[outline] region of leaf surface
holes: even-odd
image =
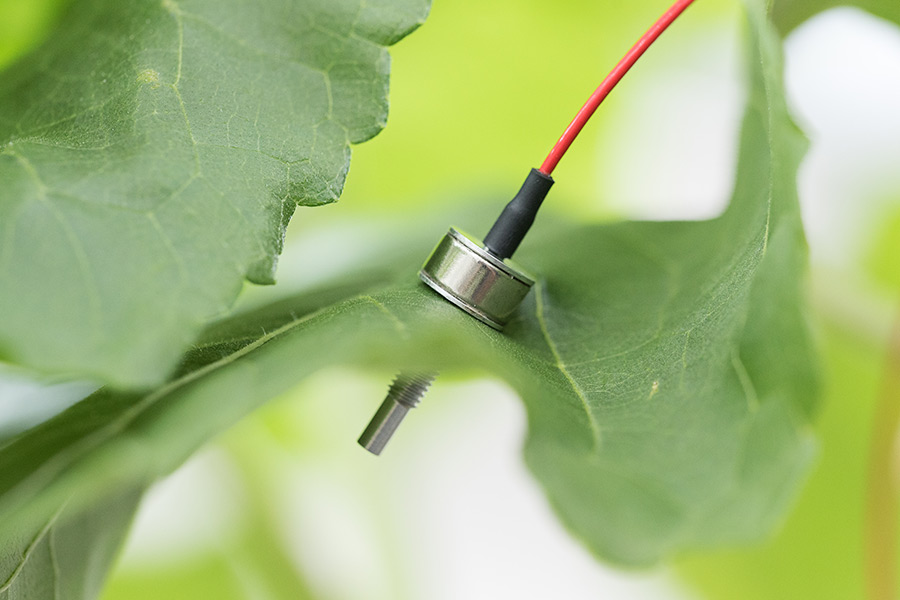
[[[261,404],[319,368],[336,363],[415,369],[480,368],[508,380],[519,392],[527,406],[529,425],[524,457],[566,526],[594,552],[608,561],[645,566],[682,551],[757,539],[780,521],[815,451],[808,422],[816,407],[817,379],[805,322],[801,290],[807,257],[795,189],[796,169],[807,143],[788,117],[782,85],[780,41],[767,18],[763,0],[747,0],[750,92],[743,126],[738,177],[730,207],[721,217],[707,222],[627,223],[608,225],[541,224],[520,252],[519,260],[539,275],[539,282],[503,335],[486,328],[417,283],[414,273],[430,244],[408,239],[409,255],[392,259],[393,268],[349,280],[223,321],[209,329],[172,381],[150,393],[126,395],[104,390],[0,449],[0,538],[4,522],[38,522],[65,497],[72,503],[90,503],[99,491],[143,485],[174,469],[199,446]]]
[[[38,370],[88,376],[125,388],[160,384],[205,323],[228,310],[246,278],[256,283],[271,283],[285,228],[297,205],[314,206],[337,200],[347,172],[351,144],[364,141],[379,132],[386,120],[389,59],[385,46],[403,37],[425,18],[427,0],[269,0],[247,3],[234,0],[76,0],[57,31],[40,49],[0,76],[0,289],[0,357]]]
[[[867,547],[866,532],[869,465],[872,450],[870,444],[873,425],[877,422],[876,405],[882,390],[886,352],[882,342],[877,343],[832,322],[825,330],[826,385],[827,395],[821,420],[817,426],[823,449],[821,460],[801,496],[797,506],[777,536],[760,546],[730,550],[710,556],[689,557],[678,565],[681,573],[703,598],[741,600],[764,598],[775,600],[814,598],[818,600],[838,600],[867,597]],[[891,539],[892,533],[884,531],[884,540]]]
[[[0,600],[28,599],[79,600],[92,600],[97,597],[120,547],[140,497],[140,490],[126,489],[103,499],[85,511],[74,511],[64,507],[57,511],[41,526],[34,531],[16,532],[8,537],[0,550]]]

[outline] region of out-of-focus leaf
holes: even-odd
[[[565,524],[598,555],[615,562],[640,566],[685,549],[757,539],[779,521],[811,459],[813,443],[808,421],[816,400],[816,381],[799,290],[807,259],[793,181],[806,142],[788,117],[783,97],[779,40],[767,20],[763,0],[748,1],[751,91],[744,123],[736,191],[728,212],[713,221],[546,227],[527,242],[520,259],[540,274],[540,281],[504,335],[487,329],[415,282],[413,273],[427,247],[410,247],[415,256],[394,265],[404,275],[352,291],[336,303],[334,290],[284,303],[280,308],[237,317],[211,330],[201,347],[187,360],[181,377],[149,394],[124,396],[102,391],[0,451],[0,521],[35,519],[54,509],[63,493],[86,503],[101,489],[151,480],[172,470],[200,445],[257,406],[320,367],[335,363],[442,369],[474,366],[493,371],[513,384],[526,402],[530,424],[524,456]]]
[[[840,6],[854,6],[870,12],[874,15],[900,24],[900,3],[895,0],[775,0],[772,10],[773,20],[784,36],[811,17],[823,11]]]
[[[0,69],[32,48],[45,38],[54,21],[59,17],[59,13],[66,0],[31,0],[24,2],[17,0],[0,0]]]
[[[0,547],[0,600],[26,599],[31,600],[93,600],[99,593],[108,571],[118,552],[140,497],[141,490],[127,489],[112,496],[104,497],[86,510],[80,511],[64,507],[52,515],[46,522],[35,528],[5,528],[3,543]]]
[[[867,265],[869,273],[876,282],[888,289],[896,291],[900,289],[900,210],[896,210],[882,222],[881,230],[876,233],[876,238],[868,257]]]
[[[341,190],[350,159],[350,145],[373,137],[386,123],[389,58],[386,48],[423,22],[428,0],[269,0],[262,2],[191,0],[75,0],[47,43],[0,76],[0,280],[0,357],[42,371],[91,376],[123,388],[160,384],[207,320],[227,311],[245,280],[270,284],[286,225],[297,205],[314,206],[334,201]]]
[[[152,566],[137,572],[125,571],[114,577],[102,595],[103,600],[158,600],[164,598],[168,600],[211,598],[218,600],[246,600],[248,594],[230,562],[219,555],[195,557],[164,568]]]

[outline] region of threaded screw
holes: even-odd
[[[405,373],[400,373],[395,378],[389,389],[385,399],[360,437],[358,443],[371,453],[376,455],[380,454],[410,409],[415,408],[424,396],[430,386],[437,377],[436,373],[415,374]]]

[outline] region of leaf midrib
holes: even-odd
[[[36,534],[23,553],[21,558],[12,572],[5,582],[0,585],[0,594],[8,591],[12,586],[24,570],[27,563],[40,543],[49,534],[65,507],[65,502],[51,517],[40,531]],[[58,583],[58,567],[54,553],[51,546],[51,558],[54,568],[54,592]],[[52,535],[50,538],[52,545]]]

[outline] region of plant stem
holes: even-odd
[[[866,586],[869,600],[897,600],[897,545],[898,479],[900,468],[898,461],[898,436],[900,432],[900,315],[898,315],[887,348],[882,389],[876,408],[871,439],[866,506],[865,537]]]

